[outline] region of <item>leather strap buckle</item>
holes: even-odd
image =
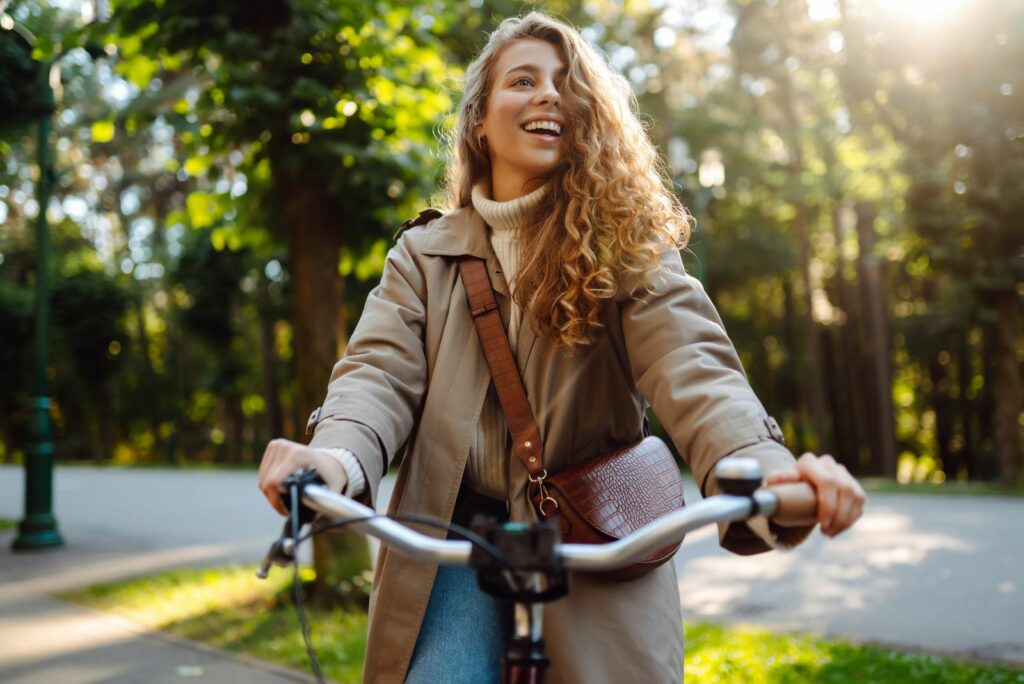
[[[538,507],[540,515],[545,518],[558,511],[559,507],[558,501],[551,497],[545,484],[546,479],[548,474],[545,468],[536,476],[528,473],[528,480],[532,483],[537,485],[541,495],[542,499]],[[545,509],[545,504],[550,503],[553,507],[549,514]]]
[[[485,301],[475,306],[471,310],[472,317],[476,317],[485,314],[498,308],[497,303],[493,300]]]

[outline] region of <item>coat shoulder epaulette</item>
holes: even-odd
[[[394,240],[397,241],[402,234],[408,229],[416,226],[423,225],[443,215],[441,211],[432,208],[428,208],[420,212],[416,218],[407,220],[401,224],[398,230],[394,235]]]

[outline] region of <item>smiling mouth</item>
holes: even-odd
[[[532,134],[544,137],[556,138],[562,136],[563,126],[557,122],[545,120],[536,121],[530,122],[522,126],[523,130]]]

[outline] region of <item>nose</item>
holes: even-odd
[[[537,92],[536,99],[537,104],[560,106],[561,101],[560,94],[554,83],[548,79],[544,84]]]

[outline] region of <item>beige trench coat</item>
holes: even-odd
[[[353,452],[365,471],[369,497],[375,501],[380,480],[403,444],[408,444],[388,512],[425,514],[450,521],[490,378],[453,256],[469,254],[485,259],[505,322],[509,320],[509,289],[481,218],[470,206],[403,232],[389,254],[380,284],[371,293],[342,360],[336,364],[311,444],[316,447],[345,447]],[[544,438],[546,465],[553,473],[640,437],[643,413],[649,403],[704,488],[714,462],[738,451],[758,457],[769,471],[793,464],[792,454],[772,438],[780,436],[749,385],[721,321],[698,281],[684,273],[678,252],[667,251],[653,292],[608,303],[607,333],[598,343],[570,357],[534,332],[525,315],[515,352],[531,406]],[[675,569],[670,562],[637,581],[608,584],[574,575],[570,596],[545,608],[544,629],[552,664],[549,683],[673,682],[682,680],[683,660],[680,603]],[[382,546],[376,564],[364,682],[396,684],[404,680],[437,567],[407,558]],[[526,496],[527,471],[515,456],[508,459],[508,499],[513,520],[535,518]],[[755,553],[769,548],[743,524],[720,530],[723,546],[739,553]]]

